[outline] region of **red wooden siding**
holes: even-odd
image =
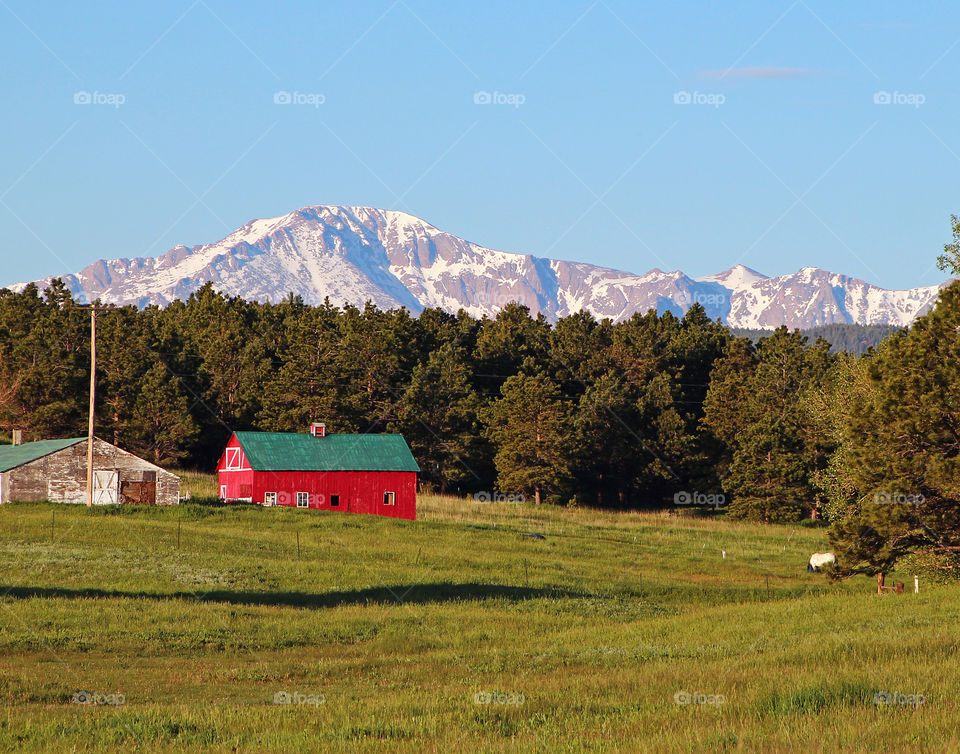
[[[415,519],[416,474],[411,472],[377,472],[373,471],[353,472],[266,472],[254,471],[253,476],[253,501],[263,504],[265,493],[277,492],[277,505],[297,506],[297,493],[309,493],[309,507],[314,509],[339,510],[344,512],[372,514],[411,519]],[[384,492],[395,492],[395,505],[384,505]],[[339,495],[339,507],[335,508],[330,505],[332,495]]]
[[[240,470],[226,469],[227,449],[240,448],[237,439],[233,435],[218,464],[219,485],[227,487],[224,498],[230,500],[248,499],[263,505],[266,493],[276,492],[276,504],[297,507],[297,492],[309,493],[309,508],[380,515],[413,520],[416,516],[416,473],[407,471],[261,471],[250,469],[241,449]],[[384,505],[384,492],[395,492],[395,505]],[[339,507],[331,507],[332,495],[339,495]]]
[[[235,435],[231,437],[218,463],[217,468],[220,489],[226,486],[226,494],[220,494],[224,499],[239,500],[249,499],[253,500],[253,486],[254,476]],[[233,466],[239,466],[239,469],[227,469],[228,456],[234,461]],[[238,457],[239,463],[235,462]]]

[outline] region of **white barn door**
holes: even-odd
[[[93,502],[95,505],[118,504],[118,490],[119,486],[118,477],[118,472],[114,471],[105,471],[95,470],[93,481]]]

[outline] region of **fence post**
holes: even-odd
[[[885,574],[882,572],[878,572],[877,577],[877,594],[882,595],[884,587]]]
[[[914,593],[919,593],[919,579],[918,575],[914,575]]]

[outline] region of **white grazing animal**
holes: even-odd
[[[823,566],[834,564],[836,559],[833,553],[815,553],[811,555],[808,565],[808,572],[819,572]]]

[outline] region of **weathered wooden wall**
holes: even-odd
[[[83,441],[72,446],[2,474],[3,501],[39,501],[48,500],[67,503],[86,503],[87,443]],[[156,505],[173,505],[179,503],[180,481],[179,477],[95,437],[94,446],[94,470],[99,471],[117,471],[121,488],[124,482],[143,483],[155,475]]]

